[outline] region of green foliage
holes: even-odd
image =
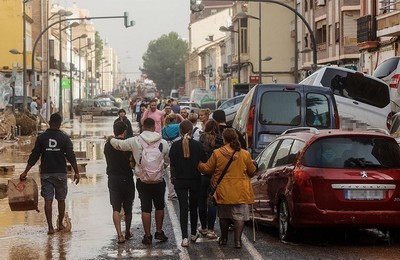
[[[158,89],[163,91],[163,96],[168,96],[171,89],[174,89],[184,85],[185,81],[185,62],[188,52],[188,41],[182,40],[176,32],[171,32],[167,35],[163,35],[159,38],[150,42],[147,50],[143,56],[143,67],[142,72],[148,75],[148,78],[153,80],[156,84]]]
[[[99,69],[100,65],[100,61],[102,57],[103,51],[103,40],[102,40],[98,31],[96,31],[95,36],[95,64],[96,72]]]

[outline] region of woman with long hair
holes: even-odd
[[[211,110],[207,108],[205,109],[201,109],[199,112],[199,119],[201,123],[202,129],[200,130],[204,131],[206,122],[207,122],[211,113]]]
[[[198,211],[198,206],[201,182],[201,176],[197,166],[201,160],[205,160],[205,156],[203,148],[200,142],[192,139],[193,125],[189,120],[185,120],[180,123],[180,133],[181,139],[172,143],[169,155],[170,157],[170,162],[171,180],[174,185],[175,191],[178,197],[180,213],[180,224],[182,235],[182,241],[181,246],[185,247],[189,247],[188,232],[188,211],[190,211],[191,235],[191,241],[195,243],[199,235],[197,234]]]
[[[220,220],[221,236],[219,240],[219,245],[226,245],[228,238],[228,231],[230,222],[234,221],[234,248],[241,248],[241,237],[243,230],[245,221],[250,220],[250,214],[249,205],[254,203],[254,195],[250,179],[254,175],[256,168],[252,160],[250,153],[246,150],[242,149],[235,129],[228,128],[223,131],[224,146],[214,151],[209,159],[206,163],[199,162],[199,170],[203,173],[211,175],[211,185],[216,186],[217,182],[230,160],[232,160],[225,174],[216,188],[214,196],[217,204],[218,212],[218,216]]]
[[[210,185],[210,175],[202,174],[201,179],[201,188],[199,204],[199,215],[201,226],[199,230],[200,234],[210,239],[218,238],[214,231],[215,219],[216,221],[217,208],[214,206],[208,206],[207,203],[208,194],[209,194],[211,186]],[[217,121],[210,119],[206,122],[204,131],[201,135],[199,140],[202,144],[208,161],[214,149],[219,148],[216,143],[215,139],[219,132],[219,127]]]

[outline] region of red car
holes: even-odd
[[[400,228],[400,148],[394,138],[378,132],[364,132],[332,130],[318,130],[314,128],[299,128],[286,131],[260,153],[255,160],[258,165],[258,170],[252,181],[255,196],[254,213],[255,220],[278,226],[280,239],[289,240],[294,237],[294,232],[297,228],[322,227],[378,228],[388,230]]]

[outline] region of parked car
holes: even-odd
[[[193,102],[179,102],[180,107],[181,109],[184,108],[189,112],[187,113],[196,113],[198,114],[201,108],[197,103]]]
[[[302,84],[321,86],[332,89],[336,100],[341,121],[341,125],[350,128],[356,121],[356,128],[363,128],[363,125],[387,129],[390,129],[392,112],[391,107],[389,86],[383,81],[375,77],[359,72],[344,68],[327,66],[320,69],[299,83]]]
[[[11,105],[13,104],[13,100],[15,100],[14,103],[15,109],[15,110],[20,112],[23,111],[23,96],[15,96],[15,99],[14,98],[13,96],[10,96],[8,104]],[[30,112],[30,105],[33,100],[32,97],[28,96],[26,98],[27,106],[27,108]]]
[[[80,115],[83,113],[91,113],[95,116],[101,116],[112,115],[117,116],[119,108],[113,105],[111,100],[107,99],[91,99],[87,100],[82,100],[81,104],[75,110],[76,115]]]
[[[249,151],[254,158],[272,141],[286,130],[294,127],[311,126],[322,129],[326,129],[339,128],[339,116],[334,95],[330,89],[316,86],[312,86],[297,84],[259,84],[250,89],[249,93],[244,98],[238,110],[232,126],[244,135]]]
[[[373,76],[378,78],[386,82],[390,87],[390,94],[392,103],[391,110],[394,112],[400,112],[400,95],[399,91],[400,75],[400,56],[396,56],[386,60],[379,64],[373,73]]]
[[[231,125],[238,110],[245,96],[246,95],[241,95],[229,99],[227,100],[223,103],[216,109],[220,110],[224,110],[226,117],[226,121],[227,125]]]
[[[399,205],[400,197],[400,147],[393,138],[386,134],[364,131],[318,130],[314,128],[302,129],[292,129],[285,132],[267,147],[255,160],[258,165],[258,169],[255,175],[251,180],[255,196],[254,215],[255,220],[279,227],[279,239],[288,240],[294,237],[296,229],[301,228],[343,227],[350,228],[377,228],[387,230],[400,228],[400,209]]]

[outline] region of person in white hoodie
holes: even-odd
[[[163,177],[159,182],[153,183],[145,183],[139,179],[144,178],[142,171],[142,168],[140,164],[142,156],[143,148],[140,142],[143,141],[149,144],[160,142],[159,148],[164,159],[164,162],[169,162],[169,144],[163,139],[159,133],[155,132],[155,121],[151,118],[146,118],[143,122],[143,131],[139,136],[133,137],[123,140],[119,140],[114,138],[110,140],[110,143],[115,149],[123,151],[132,151],[136,163],[135,170],[135,174],[137,179],[136,186],[141,203],[142,218],[142,222],[145,234],[142,243],[148,245],[152,244],[151,225],[151,216],[152,206],[154,203],[155,211],[156,230],[154,238],[161,241],[166,241],[169,239],[165,235],[162,229],[163,224],[165,203],[164,198],[166,187],[166,183]]]

